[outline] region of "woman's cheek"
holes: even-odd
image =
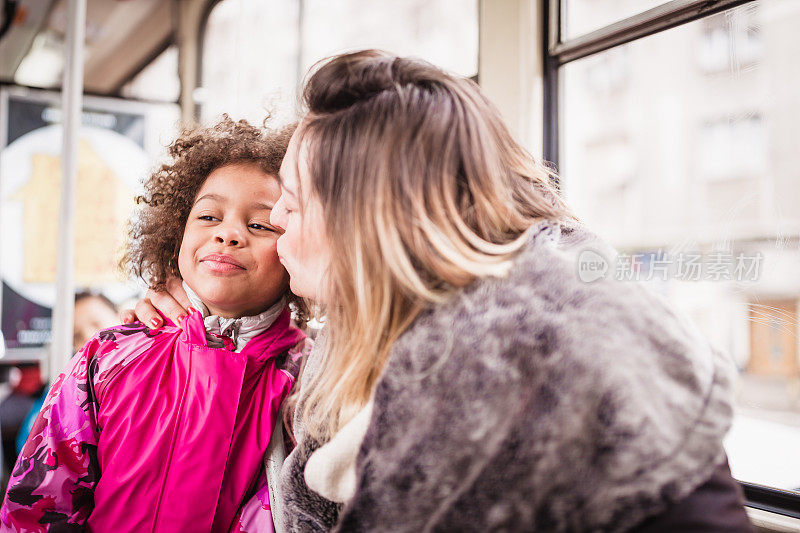
[[[286,229],[283,235],[281,236],[280,241],[282,241],[281,255],[295,256],[297,252],[297,249],[295,245],[296,239],[296,234],[297,230],[293,221],[287,221]]]
[[[286,238],[284,233],[276,242],[276,249],[277,255],[281,258],[285,257],[285,254],[284,245]]]
[[[286,242],[283,236],[282,236],[277,243],[277,253],[279,260],[283,267],[288,273],[291,277],[297,275],[297,274],[292,267],[295,263],[294,259],[289,251],[286,246]]]

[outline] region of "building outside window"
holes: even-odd
[[[663,2],[618,2],[614,0],[563,0],[549,5],[561,14],[560,41],[550,47],[552,106],[547,115],[557,119],[547,158],[557,161],[563,193],[580,218],[620,251],[609,276],[632,269],[636,277],[674,302],[715,344],[730,353],[739,371],[734,425],[725,443],[734,477],[744,482],[797,492],[800,503],[800,470],[796,456],[800,445],[800,346],[797,317],[800,288],[800,152],[796,133],[800,110],[797,88],[800,83],[800,40],[795,29],[800,25],[800,3],[789,0],[753,1],[643,34],[635,34],[600,52],[591,51],[587,41],[614,32],[591,23],[601,11],[608,22],[640,28],[652,21],[644,10],[668,8]],[[666,263],[666,276],[654,274],[651,264]],[[570,39],[581,34],[582,42],[570,47]]]

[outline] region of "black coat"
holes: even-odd
[[[719,465],[710,478],[687,497],[671,506],[664,512],[647,520],[634,530],[638,533],[702,533],[706,532],[749,533],[753,530],[743,506],[743,493],[740,485],[731,476],[727,462]]]

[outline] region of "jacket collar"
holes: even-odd
[[[183,287],[193,307],[201,313],[206,334],[207,346],[214,348],[225,348],[239,353],[249,341],[268,329],[278,318],[286,306],[286,302],[283,298],[263,312],[257,315],[234,318],[227,318],[211,314],[208,308],[188,284],[184,280]]]

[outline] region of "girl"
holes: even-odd
[[[163,288],[168,277],[180,276],[193,307],[173,325],[135,323],[101,331],[85,345],[53,386],[12,473],[0,518],[5,527],[28,531],[93,529],[101,532],[271,530],[270,504],[263,460],[276,425],[280,436],[279,409],[295,380],[297,363],[307,346],[304,333],[292,325],[286,301],[294,299],[288,289],[288,278],[276,255],[277,229],[269,223],[270,212],[281,192],[276,177],[291,132],[264,134],[244,121],[235,123],[227,117],[211,129],[183,133],[170,148],[172,163],[161,167],[146,183],[145,206],[130,231],[130,246],[123,261],[130,272],[144,279],[153,288]]]

